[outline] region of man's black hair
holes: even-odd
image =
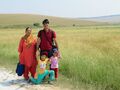
[[[42,23],[43,24],[49,24],[49,20],[48,19],[44,19]]]

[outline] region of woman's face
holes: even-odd
[[[28,36],[32,33],[32,29],[30,28],[28,28],[25,33],[26,33],[27,37]]]

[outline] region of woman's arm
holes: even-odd
[[[18,50],[19,53],[22,53],[23,49],[23,42],[24,42],[22,38],[21,39],[19,43]]]

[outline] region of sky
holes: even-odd
[[[63,17],[77,18],[82,17],[95,17],[102,16],[113,15],[120,14],[120,0],[0,0],[0,13],[17,13],[32,14],[36,14],[52,16]]]

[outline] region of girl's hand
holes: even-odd
[[[62,59],[62,57],[60,51],[58,51],[58,58],[61,59]]]
[[[38,49],[36,52],[36,57],[39,56],[40,56],[40,51]]]

